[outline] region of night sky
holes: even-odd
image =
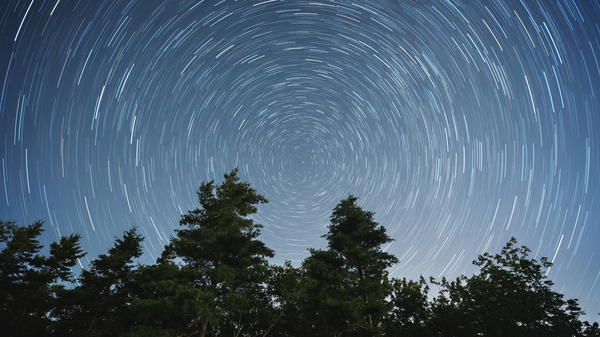
[[[143,264],[153,262],[178,226],[182,214],[199,206],[196,193],[202,181],[222,180],[224,174],[239,166],[239,175],[270,200],[253,218],[264,226],[260,239],[277,252],[274,263],[290,260],[297,266],[308,254],[307,247],[323,248],[331,209],[351,192],[396,241],[384,248],[402,261],[390,270],[391,276],[417,279],[419,275],[454,278],[477,270],[470,262],[483,252],[498,252],[512,236],[531,249],[536,260],[544,256],[554,263],[547,276],[555,282],[554,290],[579,299],[588,320],[596,321],[600,310],[600,98],[600,2],[596,0],[564,0],[294,1],[222,1],[4,0],[0,6],[0,219],[29,224],[39,219],[45,221],[44,245],[76,231],[89,255],[79,262],[84,267],[127,229],[137,225],[145,239]]]

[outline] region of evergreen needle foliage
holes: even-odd
[[[333,209],[327,234],[322,235],[328,242],[327,249],[310,249],[310,256],[297,268],[287,261],[283,266],[269,265],[268,260],[275,255],[259,238],[261,226],[247,217],[258,212],[257,204],[269,202],[246,182],[241,182],[234,168],[219,185],[212,181],[201,184],[198,193],[200,207],[182,216],[180,226],[154,265],[133,264],[142,254],[142,238],[134,228],[124,233],[105,254],[101,254],[77,277],[70,270],[84,254],[78,234],[62,237],[58,243],[51,243],[48,257],[40,254],[42,247],[38,239],[44,229],[41,221],[24,227],[0,220],[0,331],[3,336],[326,336],[411,336],[427,337],[514,336],[590,337],[600,336],[600,325],[580,321],[581,310],[576,300],[565,300],[563,295],[552,290],[552,282],[545,278],[544,271],[552,265],[544,257],[538,262],[528,256],[530,250],[511,239],[499,254],[484,253],[473,262],[481,271],[470,277],[462,276],[453,281],[430,279],[441,290],[437,296],[429,296],[429,285],[422,276],[418,281],[389,278],[387,269],[400,261],[381,248],[392,241],[385,228],[374,221],[374,213],[364,210],[357,204],[358,198],[350,195]]]

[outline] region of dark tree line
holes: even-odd
[[[552,284],[542,273],[551,265],[544,257],[538,262],[528,257],[529,249],[518,246],[514,238],[496,255],[485,253],[473,262],[481,271],[470,277],[462,276],[455,280],[411,280],[390,278],[386,269],[399,262],[396,257],[382,250],[383,245],[392,241],[385,229],[373,220],[374,213],[363,210],[351,194],[334,208],[327,234],[327,250],[312,249],[300,267],[269,265],[267,259],[274,256],[274,252],[258,239],[261,227],[247,217],[257,212],[257,204],[269,202],[246,182],[240,182],[236,170],[226,175],[223,183],[217,185],[212,181],[201,185],[198,194],[200,207],[182,216],[180,227],[154,265],[133,264],[142,254],[142,237],[133,229],[125,232],[106,253],[99,256],[78,277],[70,270],[84,254],[77,235],[62,237],[59,243],[51,244],[48,257],[41,255],[42,246],[38,239],[43,230],[41,221],[22,228],[11,222],[0,222],[0,333],[4,336],[373,336],[421,336],[425,337],[480,336],[600,336],[600,325],[580,321],[581,310],[575,300],[566,300],[551,288]],[[429,283],[441,290],[437,296],[429,296]]]

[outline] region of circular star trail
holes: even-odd
[[[238,166],[240,175],[270,200],[253,218],[264,226],[261,239],[277,253],[274,263],[290,260],[297,264],[308,255],[307,247],[322,248],[332,208],[350,193],[358,196],[362,208],[372,211],[396,241],[384,248],[401,259],[390,275],[415,279],[419,276],[450,277],[475,272],[470,262],[483,252],[497,252],[512,237],[530,248],[536,260],[546,255],[554,264],[547,274],[567,298],[577,298],[588,313],[600,312],[600,248],[599,173],[600,4],[597,0],[381,1],[149,1],[9,0],[0,5],[0,152],[2,176],[0,183],[0,218],[26,224],[42,218],[45,222],[44,244],[74,232],[81,233],[88,255],[82,265],[107,249],[122,231],[136,225],[146,238],[144,263],[152,263],[177,227],[181,214],[197,207],[196,192],[201,182],[216,179]]]

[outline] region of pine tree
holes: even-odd
[[[328,233],[323,236],[328,242],[328,250],[310,250],[311,256],[304,261],[304,265],[310,278],[314,280],[305,312],[306,319],[312,334],[334,336],[378,336],[382,334],[381,322],[390,309],[390,303],[385,300],[391,289],[386,269],[399,261],[396,257],[382,250],[381,246],[393,240],[386,233],[386,229],[373,220],[374,213],[362,209],[357,203],[357,198],[351,195],[347,199],[343,200],[334,208]]]
[[[37,238],[43,231],[43,222],[38,221],[28,226],[21,227],[12,222],[0,221],[0,285],[0,325],[3,336],[42,336],[49,335],[51,330],[50,326],[55,323],[51,316],[52,312],[63,305],[56,297],[56,293],[64,289],[64,285],[74,281],[74,277],[71,271],[77,260],[85,255],[79,241],[81,236],[74,234],[62,237],[58,243],[54,242],[50,246],[50,255],[47,257],[40,254],[43,247]]]
[[[135,269],[133,261],[142,255],[141,243],[143,239],[137,232],[136,228],[124,232],[122,239],[116,238],[114,246],[109,249],[107,254],[101,254],[91,262],[89,270],[82,270],[78,279],[80,284],[72,289],[64,289],[57,294],[64,304],[64,310],[56,310],[54,314],[56,319],[54,332],[61,336],[117,336],[127,331],[135,322],[130,306],[135,299],[138,292],[137,285],[133,280],[132,273]]]
[[[213,181],[201,185],[198,194],[200,207],[183,215],[180,223],[183,228],[176,231],[176,235],[166,247],[157,265],[140,270],[139,280],[147,298],[136,302],[137,311],[144,314],[143,320],[148,329],[160,325],[162,329],[183,336],[198,333],[201,337],[210,332],[216,335],[238,335],[260,327],[255,326],[255,317],[262,306],[263,288],[268,275],[268,264],[265,257],[274,257],[274,252],[257,239],[262,226],[253,222],[248,216],[257,212],[256,204],[269,202],[252,188],[248,182],[239,182],[237,175],[238,170],[234,169],[230,174],[225,174],[225,182],[216,186]],[[161,304],[165,311],[156,310],[156,304]]]

